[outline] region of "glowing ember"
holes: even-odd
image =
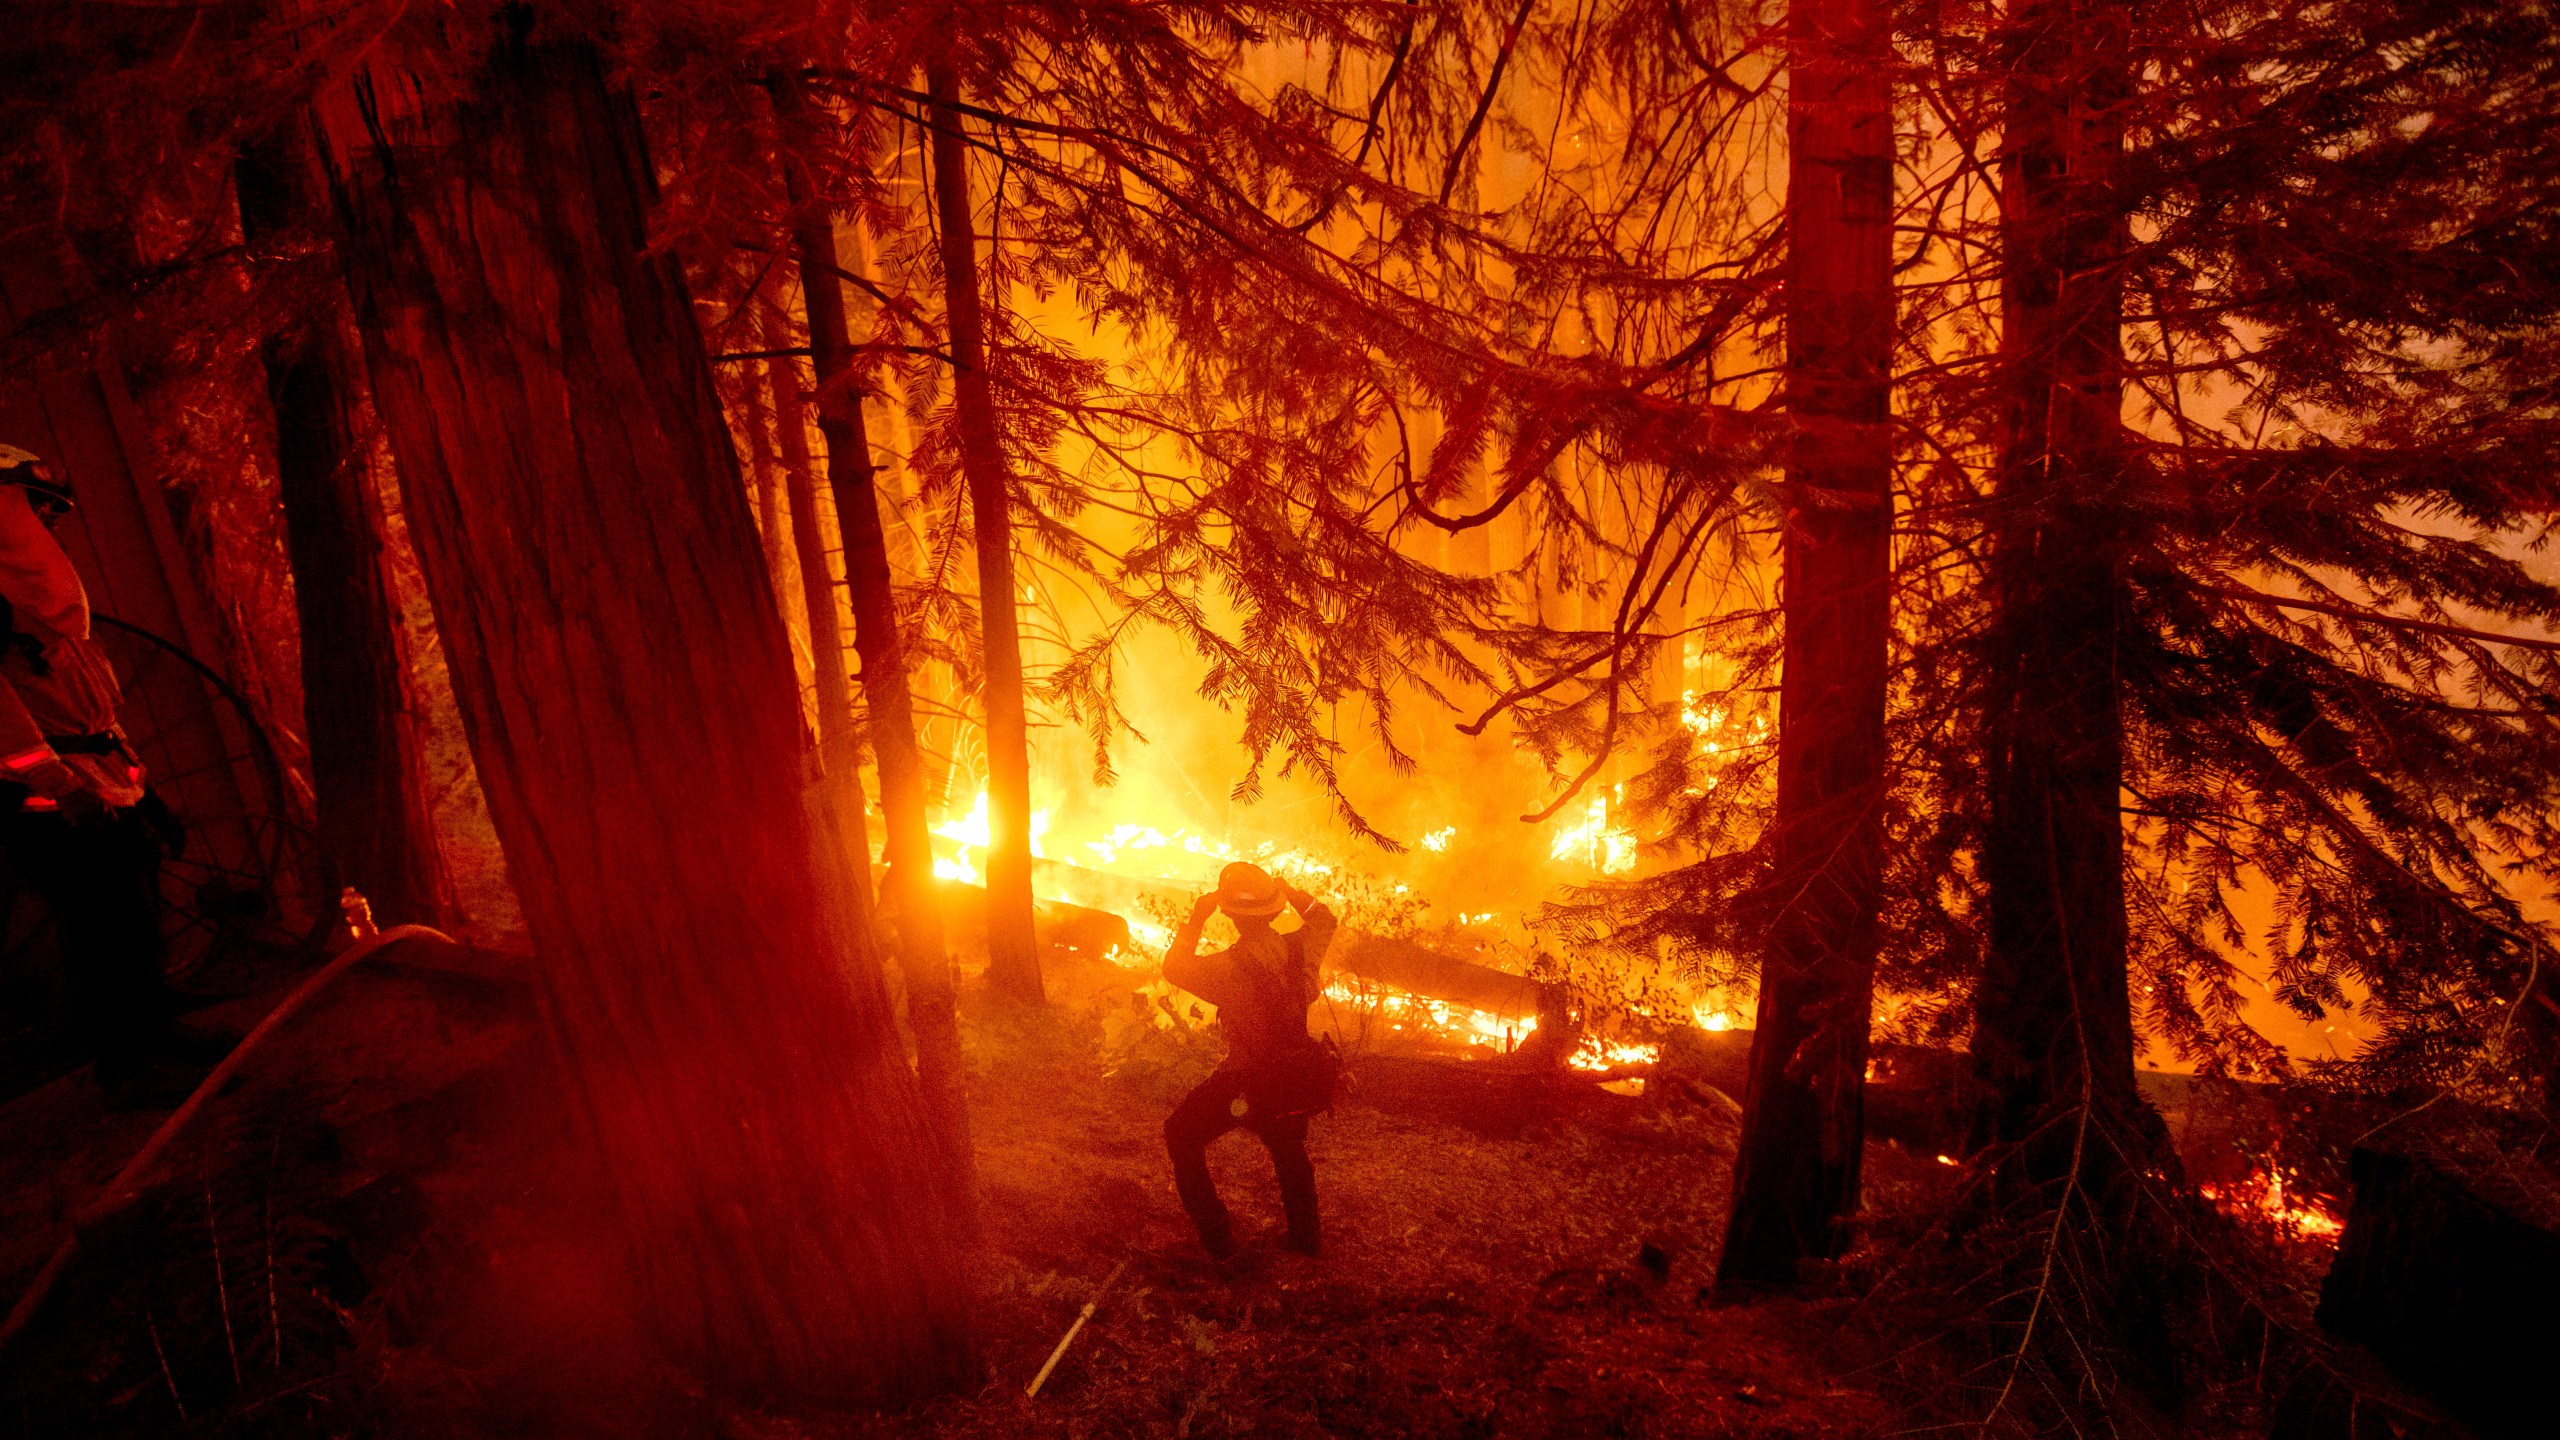
[[[2221,1209],[2237,1217],[2271,1223],[2289,1239],[2335,1244],[2344,1229],[2344,1222],[2312,1196],[2288,1196],[2283,1175],[2272,1169],[2260,1169],[2235,1185],[2199,1184],[2197,1193]]]
[[[1424,834],[1419,839],[1419,843],[1424,850],[1436,853],[1445,852],[1456,832],[1454,825]]]
[[[1609,796],[1594,793],[1582,819],[1558,832],[1551,845],[1551,857],[1560,860],[1577,860],[1604,874],[1618,874],[1633,868],[1636,861],[1637,840],[1630,831],[1609,821]]]
[[[1607,1041],[1597,1036],[1586,1036],[1581,1045],[1568,1061],[1572,1067],[1588,1071],[1607,1071],[1624,1065],[1651,1064],[1660,1059],[1661,1046],[1656,1043],[1624,1043]]]

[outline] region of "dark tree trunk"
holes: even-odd
[[[604,85],[600,59],[584,47],[502,40],[471,64],[439,71],[437,61],[478,47],[448,43],[379,59],[329,115],[349,262],[377,403],[391,437],[473,750],[538,953],[552,1026],[614,1179],[649,1319],[673,1355],[731,1390],[889,1399],[956,1382],[969,1370],[968,1307],[959,1252],[938,1196],[928,1132],[876,967],[832,940],[840,880],[818,864],[803,793],[798,690],[699,334],[675,262],[645,250],[653,181],[634,106]]]
[[[834,849],[840,850],[857,922],[869,927],[873,914],[866,808],[860,777],[860,745],[851,698],[851,686],[824,532],[818,517],[812,458],[807,445],[806,410],[796,362],[786,359],[772,365],[774,409],[803,604],[806,613],[819,720],[819,797]],[[787,336],[775,334],[775,348],[787,348]]]
[[[1785,642],[1769,927],[1728,1232],[1717,1275],[1720,1285],[1792,1284],[1802,1258],[1836,1256],[1859,1198],[1863,1087],[1877,943],[1889,624],[1892,451],[1889,399],[1895,320],[1890,254],[1893,147],[1888,9],[1882,0],[1795,0],[1788,17],[1791,56],[1787,403],[1796,430],[1789,459],[1783,579]]]
[[[2114,192],[2123,144],[2119,107],[2127,89],[2128,20],[2121,6],[2082,0],[2035,0],[2013,14],[2003,169],[2004,330],[2000,360],[2008,404],[1988,545],[1994,616],[1988,634],[1989,819],[1982,864],[1988,895],[1988,954],[1977,994],[1973,1063],[1987,1100],[1981,1129],[2012,1195],[2078,1183],[2085,1197],[2109,1193],[2157,1153],[2158,1121],[2135,1089],[2119,795],[2123,742],[2115,643],[2124,612],[2127,460],[2122,430],[2121,261],[2127,224]]]
[[[781,472],[772,452],[771,417],[768,397],[771,387],[763,377],[750,374],[741,382],[743,416],[749,448],[749,462],[754,488],[754,505],[769,582],[773,586],[779,611],[787,617],[789,609],[786,577],[792,568],[783,540],[785,502]],[[770,370],[765,362],[758,362],[769,376]]]
[[[1003,993],[1034,1004],[1044,999],[1033,920],[1027,725],[1010,518],[1010,482],[992,390],[986,374],[986,346],[972,207],[955,77],[940,63],[927,74],[934,105],[931,149],[959,436],[973,522],[982,624],[990,835],[986,880],[990,981]]]
[[[342,303],[329,303],[324,312],[301,316],[262,347],[261,358],[276,431],[279,486],[299,630],[304,722],[315,798],[318,840],[338,882],[360,889],[382,921],[443,922],[450,905],[449,885],[437,843],[402,631],[382,560],[384,517],[372,470],[360,356]],[[235,165],[235,190],[244,238],[252,247],[319,238],[326,204],[306,138],[288,128],[247,147]]]
[[[789,167],[794,205],[802,208],[794,232],[817,386],[816,405],[841,536],[871,738],[880,784],[888,906],[894,919],[920,1083],[965,1220],[973,1209],[974,1169],[966,1095],[966,1063],[957,1023],[955,990],[932,868],[923,759],[915,723],[908,668],[859,388],[854,383],[852,347],[832,225],[828,216],[807,209],[810,186]],[[810,124],[809,105],[795,82],[785,78],[776,87],[779,114],[794,128]]]

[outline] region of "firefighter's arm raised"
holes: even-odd
[[[1289,901],[1299,914],[1301,922],[1298,933],[1304,962],[1311,972],[1320,971],[1324,957],[1338,926],[1338,919],[1323,903],[1307,891],[1291,888],[1286,893]]]
[[[1200,957],[1198,948],[1205,922],[1217,911],[1218,897],[1214,892],[1197,898],[1191,914],[1176,931],[1164,962],[1164,976],[1169,983],[1215,1004],[1222,1003],[1218,993],[1225,988],[1221,983],[1225,967],[1217,963],[1217,957]]]

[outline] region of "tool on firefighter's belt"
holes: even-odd
[[[1035,1398],[1088,1321],[1093,1317],[1099,1304],[1125,1270],[1129,1262],[1125,1256],[1113,1269],[1082,1308],[1076,1318],[1024,1391],[1027,1398]]]

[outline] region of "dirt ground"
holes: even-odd
[[[564,1164],[562,1109],[519,977],[488,957],[415,957],[347,982],[172,1155],[147,1201],[99,1231],[32,1333],[0,1361],[0,1433],[97,1435],[462,1436],[717,1434],[744,1440],[888,1436],[1868,1436],[1899,1428],[1887,1404],[1854,1369],[1854,1307],[1845,1301],[1704,1302],[1728,1177],[1732,1115],[1694,1101],[1628,1098],[1576,1083],[1551,1093],[1453,1091],[1420,1061],[1357,1057],[1353,1097],[1313,1129],[1327,1252],[1313,1261],[1276,1249],[1277,1199],[1267,1159],[1249,1135],[1231,1134],[1211,1155],[1248,1250],[1223,1269],[1200,1252],[1175,1199],[1157,1127],[1215,1047],[1107,1045],[1104,1018],[1127,1001],[1129,975],[1101,968],[1056,977],[1054,1008],[1029,1014],[973,1005],[974,1104],[987,1236],[980,1282],[985,1384],[901,1415],[784,1416],[744,1412],[693,1392],[654,1366],[594,1214],[607,1201],[593,1177]],[[13,1299],[76,1208],[140,1141],[152,1117],[110,1116],[76,1075],[1,1106],[0,1269]],[[1037,1399],[1022,1388],[1102,1280],[1125,1261],[1121,1277]],[[1886,1192],[1938,1182],[1926,1158],[1875,1145],[1871,1181]]]
[[[1882,1402],[1822,1360],[1829,1324],[1820,1308],[1792,1302],[1724,1308],[1703,1303],[1728,1182],[1731,1124],[1721,1116],[1607,1095],[1591,1087],[1532,1116],[1446,1118],[1401,1087],[1392,1110],[1356,1078],[1352,1099],[1315,1124],[1310,1142],[1324,1205],[1325,1255],[1312,1261],[1277,1248],[1278,1200],[1266,1154],[1242,1131],[1212,1149],[1212,1171],[1251,1244],[1223,1271],[1202,1255],[1174,1196],[1157,1126],[1189,1077],[1177,1069],[1109,1077],[1086,1028],[1069,1023],[981,1033],[977,1121],[991,1244],[986,1391],[846,1433],[957,1436],[1864,1436],[1890,1429]],[[1125,1258],[1129,1266],[1039,1398],[1020,1391],[1103,1277]]]

